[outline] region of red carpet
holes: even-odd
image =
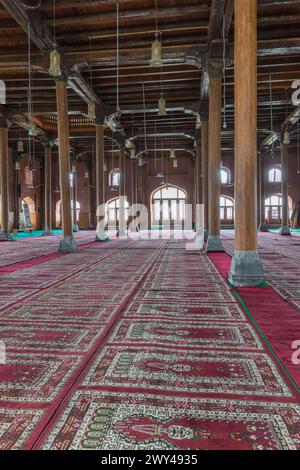
[[[300,403],[299,396],[253,325],[209,258],[196,252],[187,252],[180,241],[126,241],[116,240],[109,244],[91,244],[75,254],[62,256],[1,276],[0,325],[8,352],[7,364],[0,366],[0,427],[6,431],[0,434],[0,449],[104,449],[111,450],[156,449],[160,450],[211,449],[300,449]]]
[[[245,304],[249,311],[253,320],[257,323],[260,329],[282,363],[297,385],[300,394],[300,366],[293,363],[292,358],[295,351],[292,346],[294,342],[300,340],[300,314],[290,305],[275,291],[273,287],[257,288],[248,288],[244,287],[235,289]],[[225,253],[212,253],[209,256],[221,274],[225,279],[230,269],[231,257]]]

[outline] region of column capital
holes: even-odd
[[[0,128],[9,128],[11,124],[11,122],[5,117],[0,117]]]
[[[207,58],[206,60],[205,69],[209,76],[209,79],[218,78],[222,78],[224,65],[223,63],[223,59],[221,58]]]
[[[104,126],[105,122],[105,115],[104,115],[98,114],[100,115],[96,115],[95,124],[95,126]]]
[[[42,145],[46,151],[46,149],[51,149],[53,145],[54,144],[52,144],[49,142],[42,142]]]

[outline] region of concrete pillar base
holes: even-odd
[[[105,242],[109,241],[109,238],[106,232],[104,231],[99,231],[101,232],[97,232],[96,235],[95,241],[98,242]]]
[[[281,226],[280,231],[279,229],[279,234],[283,236],[290,236],[291,234],[289,227],[290,226]]]
[[[10,242],[14,242],[15,240],[12,236],[8,231],[1,231],[0,234],[0,242],[4,241],[5,242],[9,241]]]
[[[75,233],[80,231],[78,225],[77,224],[73,224],[72,229],[73,233]]]
[[[258,230],[262,232],[267,232],[268,230],[268,225],[264,223],[262,224],[260,224]]]
[[[225,251],[223,245],[223,244],[219,236],[217,235],[208,235],[206,249],[207,252],[223,252]]]
[[[208,239],[208,229],[204,229],[204,241],[206,242]]]
[[[238,287],[249,286],[257,286],[266,283],[266,279],[261,261],[257,251],[236,251],[235,249],[231,264],[231,269],[229,273],[228,279],[230,283],[234,286]]]
[[[42,235],[43,236],[53,236],[53,232],[52,229],[45,229]]]
[[[64,236],[60,241],[60,242],[58,250],[61,253],[69,253],[76,252],[77,250],[77,244],[74,238],[70,236]]]

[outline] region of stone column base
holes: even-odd
[[[290,236],[291,234],[289,227],[290,226],[281,226],[280,231],[279,229],[279,234],[285,236]]]
[[[231,269],[229,273],[228,279],[230,283],[234,286],[238,287],[249,286],[258,286],[266,283],[266,279],[261,261],[257,251],[236,251],[235,249],[231,264]]]
[[[60,241],[58,251],[61,253],[69,253],[76,252],[77,250],[77,244],[73,237],[69,236],[64,236]]]
[[[45,229],[42,235],[43,236],[53,236],[53,232],[52,229]]]
[[[1,241],[8,242],[6,241],[12,242],[16,241],[12,236],[9,231],[1,231],[0,234],[0,243]]]
[[[268,230],[268,225],[264,223],[262,224],[260,224],[258,230],[262,232],[267,232]]]
[[[79,232],[79,228],[77,224],[74,225],[73,223],[72,230],[74,233]]]
[[[96,233],[96,236],[95,241],[98,242],[105,242],[109,241],[109,238],[106,232],[103,230],[104,231],[100,231]]]
[[[225,251],[223,245],[223,244],[219,236],[217,235],[208,235],[206,249],[207,252],[223,252]]]

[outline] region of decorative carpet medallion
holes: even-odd
[[[193,292],[170,290],[162,290],[158,291],[150,290],[142,290],[136,295],[135,299],[141,301],[146,300],[157,301],[180,302],[188,302],[192,304],[197,303],[201,303],[210,301],[213,302],[219,301],[222,302],[234,302],[234,298],[230,292],[225,290],[223,291],[213,291],[207,292],[205,291]]]
[[[116,311],[119,306],[116,304],[98,306],[94,305],[83,306],[79,305],[62,305],[59,303],[39,302],[32,303],[34,302],[23,302],[0,313],[1,320],[26,320],[44,322],[78,323],[82,322],[86,324],[102,322],[101,324],[109,321]]]
[[[0,408],[0,450],[17,450],[21,449],[24,443],[28,438],[44,412],[43,410],[38,410],[30,409],[26,410],[7,408]]]
[[[20,354],[22,353],[8,353],[6,364],[0,366],[0,401],[4,401],[24,403],[48,403],[52,402],[63,388],[70,377],[83,358],[80,356],[60,355],[56,354],[52,355],[48,354],[32,353]]]
[[[0,322],[1,340],[5,342],[7,350],[14,350],[18,349],[24,352],[24,350],[39,350],[69,352],[83,352],[89,350],[102,333],[104,326],[95,328],[90,326],[69,325],[62,328],[61,324],[31,326],[33,324],[23,323],[17,323],[11,324]]]
[[[41,449],[62,449],[145,450],[189,450],[213,450],[217,449],[236,450],[293,450],[300,449],[300,406],[292,403],[274,403],[247,401],[236,401],[206,398],[189,398],[152,395],[94,391],[77,391],[70,400]]]
[[[272,360],[265,353],[242,353],[207,351],[169,351],[168,349],[125,347],[108,346],[102,351],[91,367],[83,384],[90,387],[98,386],[125,388],[144,388],[148,390],[159,390],[168,391],[173,390],[179,393],[187,392],[200,393],[210,393],[242,395],[252,395],[260,397],[292,397],[292,394],[282,378]]]
[[[228,323],[215,323],[196,321],[183,322],[169,321],[162,322],[154,320],[150,323],[146,321],[134,319],[133,320],[125,319],[120,322],[111,336],[110,343],[139,344],[158,344],[183,347],[214,348],[214,349],[227,348],[262,350],[262,346],[258,336],[250,325],[245,323],[238,323],[234,324]]]
[[[193,320],[228,321],[247,321],[244,314],[237,304],[231,303],[220,305],[211,303],[205,304],[191,305],[188,303],[175,303],[154,302],[156,303],[150,302],[132,302],[124,313],[123,317],[134,317],[138,316],[152,318],[162,318],[178,320]]]
[[[128,291],[116,291],[114,288],[111,292],[103,291],[99,289],[92,292],[88,289],[83,288],[79,289],[79,288],[74,291],[70,289],[65,288],[65,285],[60,288],[52,289],[48,291],[40,293],[36,296],[32,297],[32,300],[35,301],[58,302],[62,304],[68,304],[83,305],[98,304],[102,302],[111,303],[121,302],[125,300],[128,295]]]

